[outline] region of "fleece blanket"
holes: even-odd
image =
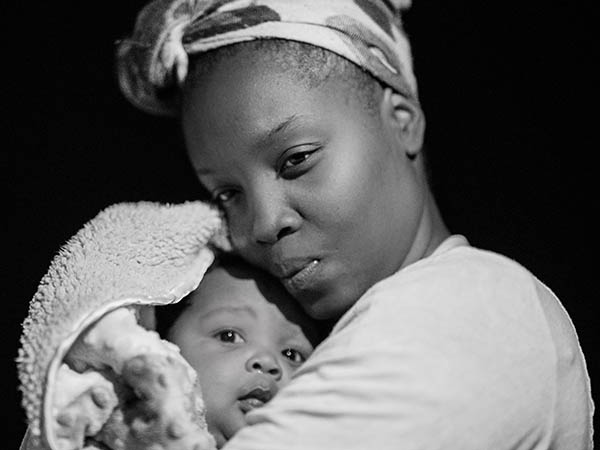
[[[189,202],[175,205],[141,202],[119,204],[108,207],[90,221],[63,246],[53,260],[30,303],[29,311],[24,323],[17,361],[22,399],[29,426],[28,434],[37,442],[46,431],[50,394],[49,381],[55,377],[62,360],[79,335],[90,325],[109,312],[121,307],[135,305],[157,305],[177,302],[197,287],[207,269],[213,261],[215,249],[228,250],[223,222],[217,210],[202,202]]]

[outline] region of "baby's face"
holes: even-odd
[[[300,327],[311,326],[307,317],[289,296],[282,287],[265,275],[252,271],[217,267],[206,275],[197,291],[192,294],[190,305],[175,322],[169,334],[169,339],[180,347],[182,354],[198,373],[207,409],[207,419],[209,430],[215,437],[219,448],[244,425],[246,413],[268,402],[289,379],[293,373],[313,351],[313,346]]]

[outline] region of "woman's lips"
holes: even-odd
[[[314,259],[303,266],[297,271],[290,276],[283,278],[282,281],[287,289],[293,291],[298,291],[307,289],[312,283],[312,281],[318,272],[320,263],[318,260]]]

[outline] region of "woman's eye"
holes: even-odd
[[[297,350],[290,348],[282,351],[282,355],[288,359],[295,363],[303,363],[306,359],[303,355],[302,353]]]
[[[300,164],[306,160],[310,157],[311,152],[300,152],[287,157],[282,166],[283,169],[291,168]]]
[[[245,342],[243,337],[236,331],[228,329],[227,330],[223,330],[215,334],[215,338],[216,338],[222,342],[229,343],[241,343]]]
[[[282,163],[280,168],[280,172],[284,172],[295,168],[301,165],[311,158],[311,156],[319,149],[312,147],[311,150],[303,151],[297,151],[293,153],[286,157]]]

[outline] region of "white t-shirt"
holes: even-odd
[[[339,321],[328,338],[320,345],[287,386],[266,406],[251,413],[247,418],[252,422],[229,441],[223,450],[397,450],[534,450],[579,450],[592,448],[592,404],[589,378],[574,328],[567,314],[554,294],[520,265],[500,255],[470,247],[462,236],[451,236],[431,256],[403,269],[372,287]]]
[[[224,450],[317,449],[329,450],[444,449],[471,450],[535,449],[576,450],[592,448],[592,404],[589,378],[574,328],[567,314],[553,293],[525,269],[513,261],[497,254],[470,247],[462,236],[451,236],[429,257],[403,269],[372,287],[342,318],[328,337],[272,402],[247,416],[251,423],[229,441]]]

